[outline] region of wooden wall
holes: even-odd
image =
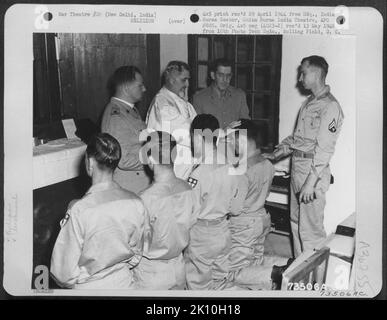
[[[123,65],[136,65],[143,73],[147,90],[144,100],[137,105],[144,118],[151,100],[159,88],[160,78],[160,72],[159,35],[131,34],[72,34],[58,33],[60,82],[62,90],[62,98],[64,117],[72,117],[77,119],[88,118],[99,125],[103,109],[109,100],[106,87],[108,79],[115,69]]]
[[[58,74],[58,68],[55,50],[55,35],[51,33],[33,33],[33,53],[34,57],[33,64],[33,77],[34,75],[33,84],[34,82],[33,91],[33,108],[33,119],[35,125],[50,123],[57,120],[61,119],[62,107],[60,97],[60,88]]]

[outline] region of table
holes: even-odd
[[[62,139],[54,140],[42,145],[37,146],[33,148],[33,189],[37,189],[60,182],[72,179],[80,175],[82,171],[83,159],[87,145],[78,139],[68,139],[64,138]]]
[[[289,190],[290,178],[282,176],[275,176],[271,187],[270,192],[265,204],[266,210],[270,213],[272,222],[272,228],[274,232],[281,233],[286,236],[290,236],[290,223],[289,200]]]
[[[288,176],[276,175],[273,180],[269,195],[264,206],[271,217],[271,232],[267,235],[265,243],[265,253],[269,255],[276,255],[290,258],[293,257],[290,226],[289,195],[289,187],[290,179]]]

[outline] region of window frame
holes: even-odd
[[[282,45],[282,36],[278,35],[272,36],[266,35],[188,35],[188,61],[191,68],[191,78],[189,90],[189,97],[192,98],[193,94],[202,88],[198,88],[198,71],[199,65],[207,65],[207,87],[210,83],[210,76],[209,78],[211,64],[214,59],[219,57],[215,57],[215,42],[224,40],[225,46],[231,46],[231,53],[225,57],[233,62],[233,77],[231,80],[231,85],[239,87],[245,91],[248,102],[250,116],[253,121],[257,123],[267,123],[268,129],[271,125],[271,129],[267,130],[269,135],[267,144],[263,147],[264,151],[272,151],[278,143],[279,129],[279,96],[281,73]],[[270,112],[263,117],[259,117],[254,114],[254,99],[256,95],[270,96]],[[269,69],[270,84],[268,90],[256,89],[256,80],[255,73],[257,68],[268,65]],[[251,40],[253,49],[252,56],[252,60],[242,61],[238,61],[238,42],[243,38]],[[252,85],[249,90],[238,85],[238,67],[245,65],[250,68],[252,79],[251,78]],[[257,41],[261,39],[268,39],[270,58],[265,60],[263,59],[257,60]],[[208,39],[208,60],[198,60],[198,42],[200,38],[204,38]],[[265,114],[264,109],[260,114]],[[229,48],[224,51],[229,51]]]

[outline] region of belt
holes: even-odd
[[[243,212],[240,214],[236,216],[232,216],[231,219],[236,219],[241,218],[248,217],[252,218],[263,217],[267,215],[269,215],[268,214],[265,208],[263,207],[256,211],[250,212],[247,213]]]
[[[208,226],[217,225],[221,223],[222,222],[227,219],[227,216],[225,216],[220,218],[214,219],[197,219],[197,224],[200,225]]]
[[[294,150],[292,154],[294,157],[303,158],[312,159],[314,158],[314,154],[312,153],[306,153],[302,151],[298,150]]]

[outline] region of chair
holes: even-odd
[[[311,290],[316,287],[321,288],[325,282],[326,276],[327,266],[330,253],[330,249],[328,247],[324,247],[311,253],[310,256],[305,258],[299,257],[301,260],[297,259],[292,263],[296,266],[289,267],[283,274],[281,290],[291,290],[294,288],[294,284],[301,284],[308,285],[304,290]],[[310,284],[314,287],[310,287],[309,283]]]

